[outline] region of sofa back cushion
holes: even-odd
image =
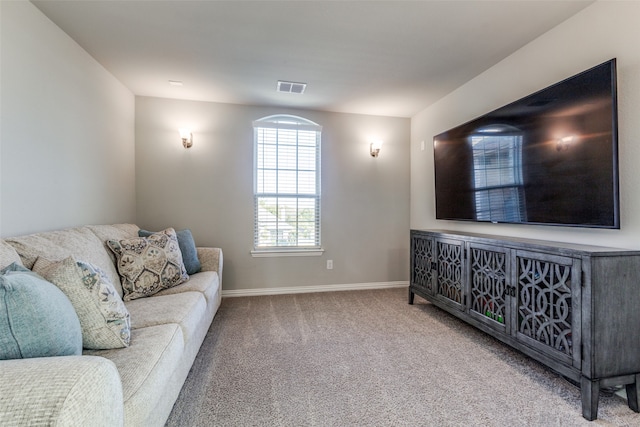
[[[122,288],[119,275],[104,242],[87,226],[54,231],[45,232],[22,236],[6,238],[5,241],[15,248],[25,267],[32,269],[38,257],[42,257],[52,261],[60,261],[68,257],[72,256],[94,265],[103,270],[122,298]]]
[[[3,240],[0,240],[0,268],[4,268],[14,263],[19,264],[17,265],[22,265],[22,261],[21,261],[20,257],[14,248],[9,244]]]
[[[102,225],[88,225],[87,227],[103,242],[105,249],[111,258],[115,266],[116,263],[116,258],[113,252],[108,247],[107,240],[120,240],[133,238],[137,237],[140,229],[137,225],[133,224],[123,223],[124,224]]]

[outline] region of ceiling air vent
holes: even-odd
[[[306,87],[306,83],[301,83],[282,81],[278,81],[277,86],[277,91],[284,93],[291,93],[300,94],[304,93]]]

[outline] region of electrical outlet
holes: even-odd
[[[326,267],[326,268],[330,270],[333,269],[333,260],[327,260]]]

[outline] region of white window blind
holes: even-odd
[[[254,121],[254,250],[289,248],[320,248],[320,154],[321,126],[300,117],[280,115],[267,117]]]
[[[522,135],[518,133],[510,134],[503,132],[498,135],[485,135],[477,134],[470,137],[473,151],[475,199],[476,219],[483,220],[509,222],[519,222],[525,219],[525,211],[522,168]]]

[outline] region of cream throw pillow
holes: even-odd
[[[130,315],[122,300],[104,272],[97,267],[71,257],[58,262],[53,262],[39,256],[34,265],[33,270],[57,286],[70,300],[79,318],[82,331],[82,337],[83,347],[87,349],[109,349],[127,347],[130,342]]]
[[[175,230],[171,227],[159,232],[146,237],[142,237],[120,240],[108,240],[107,245],[116,255],[117,268],[122,280],[125,301],[150,296],[160,291],[177,285],[184,282],[189,278],[184,265]]]

